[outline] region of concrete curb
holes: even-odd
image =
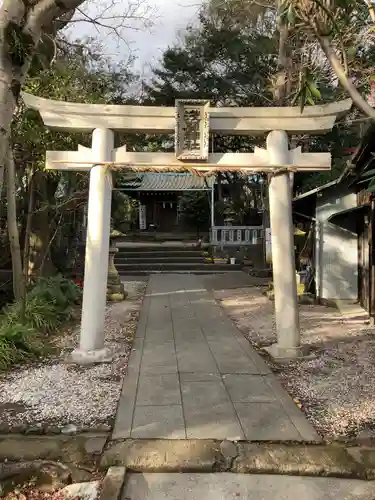
[[[126,440],[119,442],[110,442],[102,456],[100,467],[105,468],[121,465],[134,472],[222,472],[296,475],[316,477],[359,478],[369,480],[375,479],[375,448],[368,448],[348,447],[344,444],[332,444],[270,443],[238,442],[207,440]]]
[[[126,467],[112,467],[109,468],[105,477],[103,483],[100,495],[98,500],[120,500],[126,475]]]
[[[59,461],[65,463],[95,463],[102,454],[109,437],[109,433],[95,434],[85,433],[71,436],[67,435],[45,436],[36,436],[12,435],[0,436],[0,462],[46,460]]]
[[[124,466],[129,470],[140,472],[211,472],[215,470],[216,464],[221,462],[222,458],[219,441],[211,440],[129,440],[109,443],[101,458],[100,467],[105,469],[112,466]]]

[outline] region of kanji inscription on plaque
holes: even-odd
[[[203,100],[176,100],[176,117],[175,140],[175,151],[177,159],[184,161],[194,160],[207,161],[209,150],[209,101]]]

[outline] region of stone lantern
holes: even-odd
[[[112,231],[110,234],[109,257],[108,264],[107,293],[107,301],[122,301],[126,298],[127,294],[124,289],[124,286],[122,282],[119,274],[116,268],[114,261],[115,256],[118,251],[116,244],[116,239],[123,235],[117,231]]]

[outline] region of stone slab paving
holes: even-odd
[[[144,473],[146,474],[129,474],[126,479],[122,500],[231,500],[289,500],[294,500],[298,498],[305,500],[339,499],[352,500],[373,500],[375,496],[375,482],[346,479],[299,477],[268,475],[255,475],[226,473],[204,474]]]
[[[119,405],[112,439],[157,439],[284,440],[310,441],[320,439],[304,416],[278,382],[261,357],[257,354],[216,302],[209,291],[205,288],[203,278],[195,275],[156,274],[150,278],[142,309],[133,352],[130,359],[128,375],[125,379]]]

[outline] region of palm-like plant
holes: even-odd
[[[374,12],[371,6],[364,0],[357,1],[351,0],[285,0],[280,4],[279,13],[279,24],[305,37],[308,42],[317,42],[320,52],[310,51],[309,57],[320,58],[324,54],[335,76],[343,88],[349,95],[358,109],[370,118],[375,119],[375,111],[357,89],[363,86],[367,89],[371,78],[373,78],[373,67],[361,67],[362,76],[357,72],[356,59],[363,61],[365,55],[374,44],[374,23],[372,19]],[[304,104],[306,99],[309,103],[315,97],[319,97],[320,93],[312,76],[304,66],[300,73],[300,85],[299,94]]]

